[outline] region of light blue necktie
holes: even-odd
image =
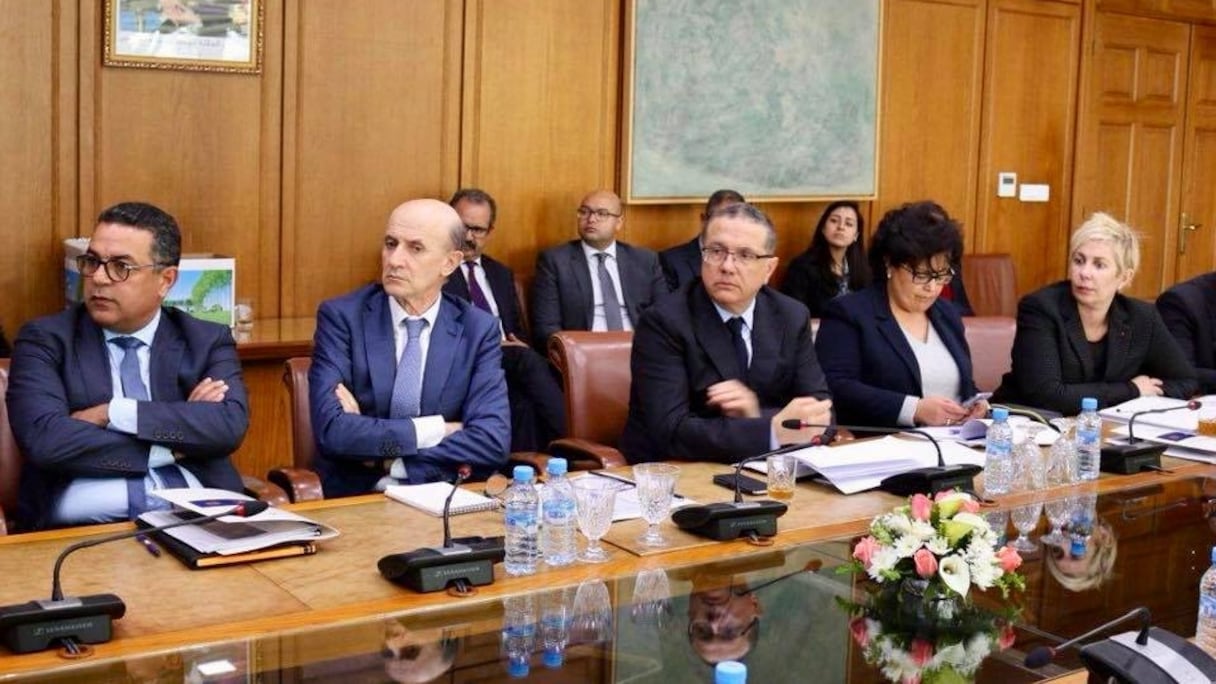
[[[407,319],[403,321],[407,334],[407,340],[396,371],[390,409],[390,417],[395,418],[415,417],[420,414],[422,364],[422,354],[420,336],[427,322],[425,319]]]

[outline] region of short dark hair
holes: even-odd
[[[850,208],[856,216],[857,239],[846,248],[844,258],[849,270],[849,291],[860,290],[870,283],[870,269],[866,259],[864,240],[864,219],[858,202],[850,200],[839,200],[831,203],[824,209],[816,225],[808,250],[811,260],[824,282],[835,282],[836,276],[832,270],[831,248],[824,234],[824,229],[832,213],[840,208]]]
[[[703,246],[708,225],[713,219],[722,217],[731,218],[744,218],[761,225],[766,229],[765,250],[769,253],[773,253],[776,248],[776,233],[774,225],[771,220],[763,211],[751,204],[743,202],[740,203],[727,204],[715,210],[706,217],[700,236],[700,242]]]
[[[457,203],[462,200],[470,202],[474,204],[481,204],[488,205],[490,213],[489,227],[493,227],[496,222],[496,218],[497,210],[496,203],[492,196],[483,190],[476,188],[461,188],[453,195],[449,201],[449,205],[455,208]]]
[[[745,203],[746,201],[740,193],[731,189],[719,189],[710,195],[705,205],[704,214],[707,217],[724,204],[731,203]]]
[[[960,224],[948,215],[945,209],[933,201],[920,201],[903,205],[887,212],[882,218],[874,235],[869,254],[872,278],[877,282],[885,282],[887,267],[897,267],[922,263],[939,254],[947,254],[951,267],[956,267],[961,259],[963,245]]]
[[[154,235],[152,257],[155,263],[163,267],[180,265],[181,255],[181,233],[177,221],[169,214],[156,206],[142,202],[123,202],[102,210],[97,219],[97,224],[108,223],[123,225],[148,231]]]

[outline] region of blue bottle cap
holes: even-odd
[[[547,463],[547,471],[550,476],[560,476],[566,474],[568,471],[568,463],[565,458],[555,457],[549,459]]]
[[[545,649],[542,657],[542,661],[545,667],[552,669],[556,669],[562,667],[564,660],[564,654],[560,648],[553,646]]]
[[[1081,407],[1083,411],[1091,411],[1097,409],[1097,402],[1096,398],[1092,397],[1084,397],[1081,403]]]
[[[513,470],[513,478],[515,482],[528,482],[532,480],[534,476],[534,472],[531,466],[525,465],[516,465]]]
[[[1216,546],[1214,546],[1211,552],[1210,557],[1212,564],[1216,564]]]
[[[530,672],[530,665],[526,657],[522,657],[512,656],[509,660],[507,670],[509,677],[518,679],[527,677]]]
[[[1070,556],[1075,559],[1079,559],[1084,557],[1086,553],[1087,542],[1085,537],[1081,536],[1074,536],[1071,541],[1070,548]]]
[[[746,684],[747,668],[743,663],[735,661],[724,661],[717,664],[715,671],[715,684]]]
[[[992,417],[995,422],[1002,422],[1008,420],[1009,413],[1007,408],[1000,406],[992,408]]]

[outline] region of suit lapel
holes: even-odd
[[[462,332],[461,319],[464,313],[454,304],[445,300],[440,302],[440,306],[435,323],[435,327],[430,336],[421,395],[421,415],[433,415],[441,413],[441,396],[451,370],[456,351],[462,343]]]
[[[591,265],[584,254],[580,240],[570,243],[569,267],[574,276],[574,280],[580,291],[575,295],[583,301],[580,310],[585,313],[582,329],[591,330],[594,319],[594,299],[590,271]]]
[[[1093,361],[1078,312],[1076,302],[1067,290],[1064,291],[1060,298],[1058,309],[1060,312],[1069,345],[1081,365],[1082,377],[1088,378],[1093,376]],[[1108,368],[1112,365],[1108,359]]]
[[[617,269],[622,292],[623,302],[635,327],[639,316],[638,303],[642,298],[638,291],[642,284],[642,278],[634,276],[634,263],[630,248],[617,240],[616,249]],[[649,288],[649,281],[644,283]]]
[[[879,297],[872,302],[878,331],[914,379],[918,387],[923,385],[919,365],[902,329],[891,313],[889,303],[885,295],[885,291],[881,291]]]
[[[391,398],[396,369],[396,355],[391,316],[388,303],[388,294],[377,288],[365,306],[363,323],[365,346],[364,353],[372,384],[375,410],[375,415],[386,416],[390,413]]]
[[[466,262],[462,261],[458,269],[459,275],[453,275],[448,277],[444,285],[443,290],[463,299],[470,300],[471,296],[467,278],[467,269]]]
[[[176,383],[177,373],[184,353],[185,343],[175,323],[163,311],[150,351],[150,364],[149,368],[151,391],[151,398],[158,401],[173,401],[181,398],[181,393]]]
[[[75,351],[76,372],[83,382],[87,398],[86,405],[91,406],[108,402],[113,398],[114,393],[110,371],[110,358],[102,330],[91,319],[82,305],[78,310],[77,329],[78,334],[74,343]]]
[[[772,387],[778,385],[773,377],[776,369],[782,338],[781,328],[777,324],[767,291],[762,288],[757,296],[753,316],[753,324],[751,332],[751,342],[752,350],[750,367],[747,373],[748,385],[752,387]]]
[[[705,351],[721,379],[745,379],[744,375],[738,367],[734,347],[729,330],[722,321],[719,314],[702,287],[694,287],[690,292],[694,333],[699,344]],[[701,390],[705,387],[697,387],[693,390]]]
[[[1129,357],[1131,338],[1129,316],[1121,296],[1117,295],[1111,306],[1108,316],[1108,325],[1106,346],[1107,350],[1107,357],[1103,380],[1114,382],[1123,379],[1123,368],[1125,360]]]

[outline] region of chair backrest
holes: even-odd
[[[633,332],[607,332],[561,331],[550,337],[548,349],[550,359],[561,373],[565,392],[568,437],[585,439],[615,447],[624,428],[628,414],[631,380],[630,360]]]
[[[7,392],[10,360],[5,358],[0,360],[0,534],[4,534],[7,527],[5,519],[14,516],[17,510],[20,478],[21,456],[10,427],[5,396]]]
[[[283,381],[288,391],[292,420],[291,430],[293,446],[293,465],[298,468],[311,469],[314,460],[316,449],[311,422],[308,377],[311,364],[311,357],[293,357],[286,360]]]
[[[965,333],[971,355],[974,380],[979,391],[994,391],[1000,384],[1003,375],[1011,369],[1011,354],[1016,328],[1015,318],[1002,316],[975,316],[963,318]]]
[[[528,296],[531,281],[515,273],[514,278],[514,284],[520,319],[520,324],[526,337],[531,340],[530,315]]]
[[[994,253],[992,254],[965,254],[962,258],[962,276],[970,304],[976,316],[1016,316],[1017,298],[1017,285],[1012,257],[1006,253]]]

